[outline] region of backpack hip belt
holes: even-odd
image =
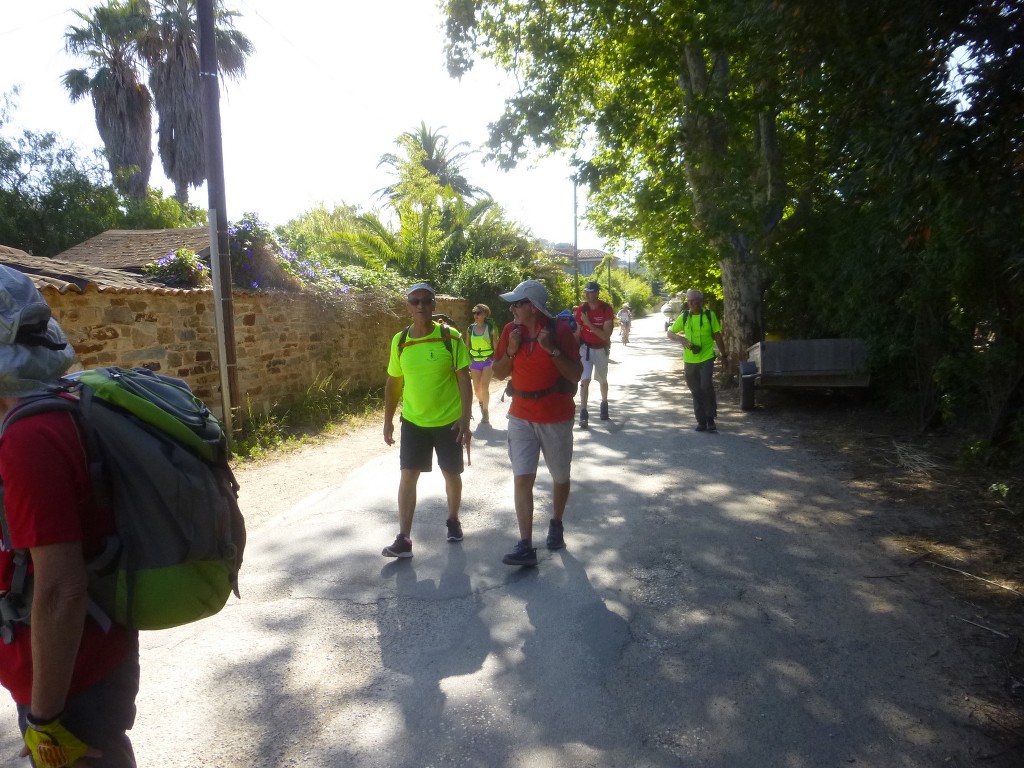
[[[511,396],[518,397],[523,399],[532,400],[538,399],[553,394],[569,394],[573,392],[573,384],[563,377],[561,375],[554,385],[540,390],[526,391],[515,389],[510,382],[506,386],[505,393]]]

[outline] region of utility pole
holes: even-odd
[[[574,279],[575,289],[575,303],[579,305],[580,299],[580,279],[579,262],[578,239],[577,200],[577,192],[578,180],[576,175],[572,176],[573,182],[573,248],[575,271]]]
[[[219,352],[219,361],[224,428],[229,440],[233,432],[233,410],[239,401],[234,325],[231,266],[228,242],[226,204],[219,96],[218,66],[215,37],[214,0],[197,0],[197,9],[199,32],[200,78],[208,194],[208,218],[210,233],[210,257],[214,283],[214,303]]]

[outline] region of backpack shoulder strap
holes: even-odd
[[[401,332],[398,344],[398,348],[397,353],[399,357],[400,357],[404,349],[411,327],[412,326],[406,326]]]
[[[445,322],[440,322],[440,335],[446,349],[453,354],[453,362],[454,360],[454,352],[451,340],[451,332],[449,327]]]

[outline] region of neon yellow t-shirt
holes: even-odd
[[[714,334],[721,331],[720,323],[713,311],[705,309],[699,314],[691,314],[681,313],[668,329],[674,333],[683,335],[692,343],[701,347],[700,352],[694,352],[687,348],[683,347],[683,361],[689,363],[699,363],[713,358],[715,353],[714,340]]]
[[[393,337],[387,372],[389,376],[404,379],[402,399],[402,418],[418,426],[425,427],[445,426],[458,420],[462,414],[462,404],[455,372],[469,366],[469,355],[460,333],[449,327],[451,352],[444,345],[439,324],[435,323],[431,333],[422,338],[407,337],[405,347],[399,356],[398,351],[401,331]]]

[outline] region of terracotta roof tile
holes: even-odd
[[[71,262],[61,259],[33,256],[14,248],[0,246],[0,262],[30,276],[40,292],[55,290],[62,294],[69,292],[82,293],[90,286],[94,286],[95,290],[120,293],[132,292],[167,293],[184,293],[183,289],[170,288],[158,282],[127,272]]]
[[[579,249],[578,255],[580,259],[601,260],[609,254],[598,249]],[[573,258],[573,249],[571,246],[567,247],[560,246],[552,248],[556,254],[570,258]]]
[[[57,255],[60,260],[110,269],[119,269],[141,274],[143,266],[162,258],[178,248],[187,248],[201,254],[209,250],[209,230],[205,227],[151,230],[108,230]]]

